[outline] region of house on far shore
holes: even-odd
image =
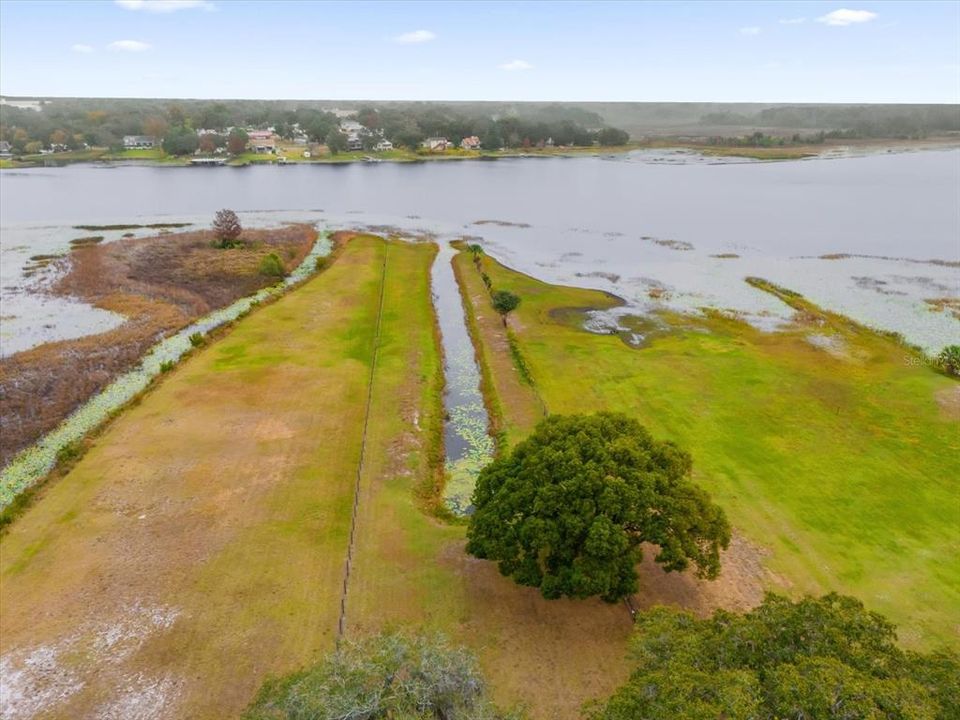
[[[384,139],[380,139],[377,143],[374,149],[379,152],[387,151],[395,149],[391,141]]]
[[[445,137],[432,137],[425,140],[421,143],[422,147],[432,152],[442,152],[447,150],[451,144]]]
[[[479,150],[481,145],[479,137],[475,136],[463,137],[460,145],[462,149],[467,150]]]
[[[277,137],[273,131],[269,130],[248,130],[248,148],[251,152],[258,153],[275,153],[277,145],[276,143]]]
[[[358,134],[351,134],[347,136],[346,147],[348,151],[358,151],[363,149],[363,142],[361,138]]]
[[[0,157],[7,158],[12,156],[12,145],[7,141],[0,141]]]
[[[123,147],[126,149],[151,149],[157,146],[157,139],[151,136],[135,135],[125,135],[123,138]]]

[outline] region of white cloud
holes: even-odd
[[[141,41],[133,40],[119,40],[110,43],[107,47],[111,50],[117,51],[134,52],[140,52],[145,51],[151,48],[150,44]]]
[[[507,71],[521,71],[533,69],[533,65],[523,60],[516,59],[499,65],[498,68]]]
[[[208,0],[115,0],[115,4],[125,9],[136,11],[141,10],[150,13],[168,13],[178,11],[178,10],[200,8],[206,10],[214,10],[214,4]]]
[[[761,28],[756,26],[741,27],[739,31],[741,35],[753,36],[761,34]]]
[[[86,44],[78,44],[71,45],[71,48],[74,52],[86,54],[93,53],[95,49],[91,46]]]
[[[806,22],[806,17],[798,17],[796,18],[792,18],[782,19],[778,22],[783,25],[790,25],[801,24]]]
[[[876,18],[877,14],[871,11],[863,10],[838,9],[818,18],[817,22],[833,26],[844,26],[867,22]]]
[[[415,30],[415,31],[404,33],[395,37],[394,40],[399,43],[404,44],[417,44],[431,41],[436,38],[436,35],[432,32],[428,30]]]

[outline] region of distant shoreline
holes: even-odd
[[[639,150],[688,150],[707,157],[731,157],[767,161],[799,160],[820,157],[835,157],[842,154],[874,154],[886,152],[907,152],[919,150],[960,148],[960,137],[942,136],[920,140],[880,139],[829,141],[819,144],[792,145],[768,147],[743,147],[713,144],[673,138],[653,138],[620,146],[597,147],[526,148],[495,151],[452,151],[424,154],[407,151],[394,151],[387,153],[350,152],[313,158],[294,158],[275,155],[246,153],[226,160],[225,167],[245,167],[255,165],[340,165],[356,163],[415,163],[445,161],[493,161],[501,159],[594,157],[623,154]],[[90,163],[124,166],[190,167],[193,156],[127,156],[111,153],[104,148],[15,159],[11,158],[0,159],[0,169],[22,169]]]

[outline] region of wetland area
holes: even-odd
[[[699,613],[755,608],[767,589],[789,594],[847,592],[896,621],[907,648],[959,645],[960,571],[941,560],[957,553],[960,387],[926,362],[944,346],[960,343],[960,149],[767,163],[649,150],[614,156],[451,163],[181,168],[84,165],[0,171],[0,298],[3,304],[0,374],[7,403],[25,357],[50,360],[55,347],[96,360],[97,345],[131,332],[123,362],[104,366],[97,387],[76,387],[63,424],[4,468],[2,504],[63,460],[60,450],[83,441],[85,454],[67,462],[3,538],[3,664],[10,717],[106,715],[137,706],[149,717],[215,717],[244,708],[263,676],[293,670],[334,646],[339,632],[369,632],[407,623],[443,631],[475,650],[499,702],[527,702],[535,718],[576,717],[582,703],[617,686],[632,622],[626,608],[594,600],[546,600],[464,553],[464,520],[479,467],[521,441],[546,414],[620,410],[691,451],[695,478],[728,512],[734,533],[719,580],[707,582],[688,572],[666,575],[646,554],[632,608],[674,603]],[[248,244],[218,265],[203,239],[215,209],[237,210]],[[281,253],[291,273],[281,288],[251,274],[265,252]],[[514,291],[521,305],[503,320],[491,307],[490,290]],[[92,283],[89,273],[105,268],[111,282]],[[69,379],[69,364],[60,354],[57,378]],[[49,609],[37,623],[29,621],[40,603]]]

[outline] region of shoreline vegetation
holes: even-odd
[[[376,162],[409,163],[468,160],[492,161],[500,159],[555,158],[620,155],[639,150],[682,150],[713,158],[731,157],[764,161],[799,160],[833,156],[840,152],[878,153],[905,152],[934,149],[951,149],[960,147],[960,137],[953,135],[915,140],[891,139],[845,139],[827,140],[820,144],[805,144],[764,147],[736,146],[697,140],[670,138],[655,138],[614,146],[583,146],[503,149],[495,151],[451,149],[443,151],[427,152],[396,149],[382,152],[350,151],[307,158],[302,157],[303,147],[285,145],[278,154],[248,152],[223,158],[226,167],[281,164],[300,165],[329,165]],[[112,152],[105,147],[85,150],[0,159],[0,169],[19,169],[89,163],[175,167],[190,167],[192,156],[170,156],[160,149]]]
[[[178,362],[227,332],[240,320],[257,308],[271,304],[314,274],[322,271],[338,254],[341,244],[339,237],[325,232],[319,235],[311,226],[292,225],[278,230],[255,230],[249,236],[257,246],[263,244],[256,236],[271,234],[288,235],[296,242],[299,234],[313,239],[300,263],[278,283],[273,279],[271,284],[193,320],[192,323],[161,335],[162,339],[135,359],[131,370],[114,370],[112,382],[100,391],[91,394],[37,441],[15,454],[0,474],[0,538],[10,524],[33,504],[50,482],[65,476],[119,416],[140,402]],[[110,336],[109,332],[77,339],[86,346]],[[154,303],[162,307],[164,293],[170,291],[161,282],[153,290],[159,290],[161,298]],[[3,377],[17,386],[18,378],[5,367]],[[103,346],[108,355],[125,348],[107,343]],[[61,404],[69,403],[76,392],[66,388]],[[167,302],[182,300],[184,295],[175,289]],[[71,342],[49,344],[53,349]],[[46,420],[52,419],[55,413],[47,413]],[[36,348],[42,355],[45,345]],[[137,334],[134,326],[132,336]]]
[[[53,261],[66,271],[50,290],[54,296],[75,298],[124,317],[123,323],[102,333],[45,344],[0,359],[0,393],[4,397],[2,419],[5,430],[0,445],[0,466],[7,464],[17,452],[34,443],[83,403],[140,360],[147,349],[162,338],[177,332],[198,318],[277,282],[257,271],[263,259],[271,253],[279,253],[288,271],[299,265],[319,236],[313,227],[304,225],[268,230],[246,230],[243,245],[228,252],[213,248],[213,235],[205,230],[137,239],[127,238],[103,245],[88,238],[72,243],[71,253]],[[94,226],[80,229],[96,230]]]

